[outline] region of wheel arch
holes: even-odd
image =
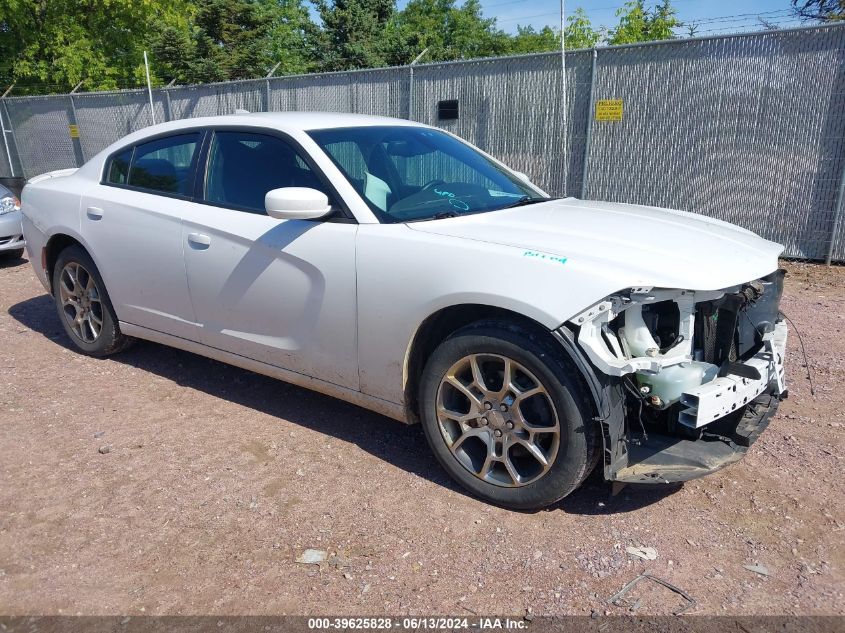
[[[439,309],[424,319],[418,327],[409,343],[405,359],[403,381],[406,416],[409,423],[419,422],[419,410],[418,393],[423,370],[427,361],[438,345],[454,332],[470,324],[482,321],[495,321],[511,324],[527,330],[559,352],[562,358],[570,365],[585,389],[585,394],[592,394],[589,378],[583,375],[584,369],[573,356],[571,350],[560,341],[546,326],[527,316],[509,309],[491,305],[474,303],[452,305]],[[594,413],[598,413],[598,403],[591,397]]]
[[[76,237],[66,232],[57,232],[49,237],[43,248],[43,255],[42,259],[46,279],[51,293],[54,289],[52,288],[54,268],[59,255],[66,248],[73,245],[78,245],[90,254],[90,252],[82,242]]]

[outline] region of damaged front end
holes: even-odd
[[[604,435],[604,468],[606,480],[632,483],[677,482],[699,477],[738,461],[768,423],[780,400],[786,397],[783,360],[788,332],[779,311],[785,271],[779,270],[761,279],[718,291],[671,290],[642,287],[619,292],[588,308],[557,331],[558,338],[589,367],[590,381]]]

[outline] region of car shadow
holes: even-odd
[[[565,498],[542,511],[552,511],[561,510],[569,514],[586,515],[606,515],[623,514],[636,511],[657,503],[679,491],[684,485],[680,483],[666,484],[628,484],[615,491],[613,485],[603,479],[602,465],[599,465],[578,489]]]
[[[0,253],[0,269],[17,267],[30,261],[24,256],[12,258],[9,257]]]
[[[409,426],[354,405],[312,391],[194,354],[146,341],[141,341],[129,349],[108,359],[150,372],[184,386],[293,423],[356,445],[371,454],[397,467],[465,496],[470,496],[445,473],[429,450],[420,425]],[[594,515],[630,512],[655,503],[679,488],[659,486],[649,487],[642,491],[624,490],[615,496],[598,469],[571,495],[541,512],[561,511],[572,514]],[[21,324],[69,350],[75,350],[59,322],[52,298],[47,294],[25,300],[10,307],[8,313]]]

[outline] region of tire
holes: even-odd
[[[52,282],[53,295],[59,318],[67,334],[78,350],[90,356],[103,357],[119,352],[127,348],[134,341],[120,332],[119,325],[103,281],[98,269],[89,255],[81,246],[73,245],[61,251],[54,266]],[[81,317],[78,321],[72,316]]]
[[[25,248],[20,248],[18,249],[4,251],[0,252],[0,258],[7,260],[13,260],[22,259],[24,252]]]
[[[491,503],[514,510],[535,510],[552,504],[575,490],[592,471],[600,455],[600,436],[592,417],[586,388],[566,357],[539,333],[511,324],[487,321],[469,325],[455,332],[437,347],[426,364],[420,384],[420,417],[427,440],[438,461],[459,484],[475,495]],[[505,389],[500,373],[505,375],[505,360],[510,361],[511,388]],[[545,467],[536,455],[541,455],[546,462]],[[529,451],[526,443],[535,445]],[[487,390],[478,387],[483,382]],[[456,386],[455,378],[463,388]]]

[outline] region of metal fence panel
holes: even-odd
[[[420,65],[414,69],[414,103],[412,119],[440,127],[464,138],[516,169],[524,172],[543,188],[555,195],[579,191],[583,167],[583,148],[589,97],[589,76],[591,57],[588,51],[567,53],[567,98],[568,160],[564,166],[561,85],[561,59],[559,54],[548,54],[444,64]],[[438,100],[458,99],[459,105],[459,119],[439,121],[437,117]],[[564,187],[564,171],[568,172],[568,184]]]
[[[845,28],[796,31],[720,39],[697,40],[598,51],[596,99],[623,99],[624,117],[621,122],[594,121],[587,197],[683,209],[733,222],[785,245],[789,256],[823,258],[830,240],[837,185],[843,165],[845,126],[843,62],[845,58]]]
[[[362,71],[354,78],[354,87],[353,98],[355,106],[355,112],[363,114],[404,118],[408,118],[409,98],[409,68],[391,68],[382,70]]]
[[[76,166],[76,157],[72,140],[69,133],[69,127],[72,122],[72,114],[70,102],[67,96],[48,96],[50,97],[14,98],[7,98],[6,103],[17,147],[19,160],[25,177],[31,177],[48,171]]]
[[[270,111],[315,111],[338,112],[354,112],[354,83],[349,73],[332,73],[323,75],[301,76],[275,79],[271,84],[271,94]]]
[[[85,161],[115,141],[130,133],[153,124],[150,113],[148,92],[143,90],[117,92],[73,94],[76,117],[80,132],[80,139]],[[154,98],[155,120],[160,123],[166,120],[166,110],[162,95],[156,91]]]
[[[270,111],[306,111],[351,112],[373,115],[400,117],[406,117],[408,110],[408,68],[387,68],[382,69],[274,78],[270,79]]]
[[[262,80],[245,81],[191,86],[166,89],[170,97],[170,108],[172,120],[196,117],[224,115],[232,114],[238,109],[243,109],[252,112],[265,110],[266,81]]]

